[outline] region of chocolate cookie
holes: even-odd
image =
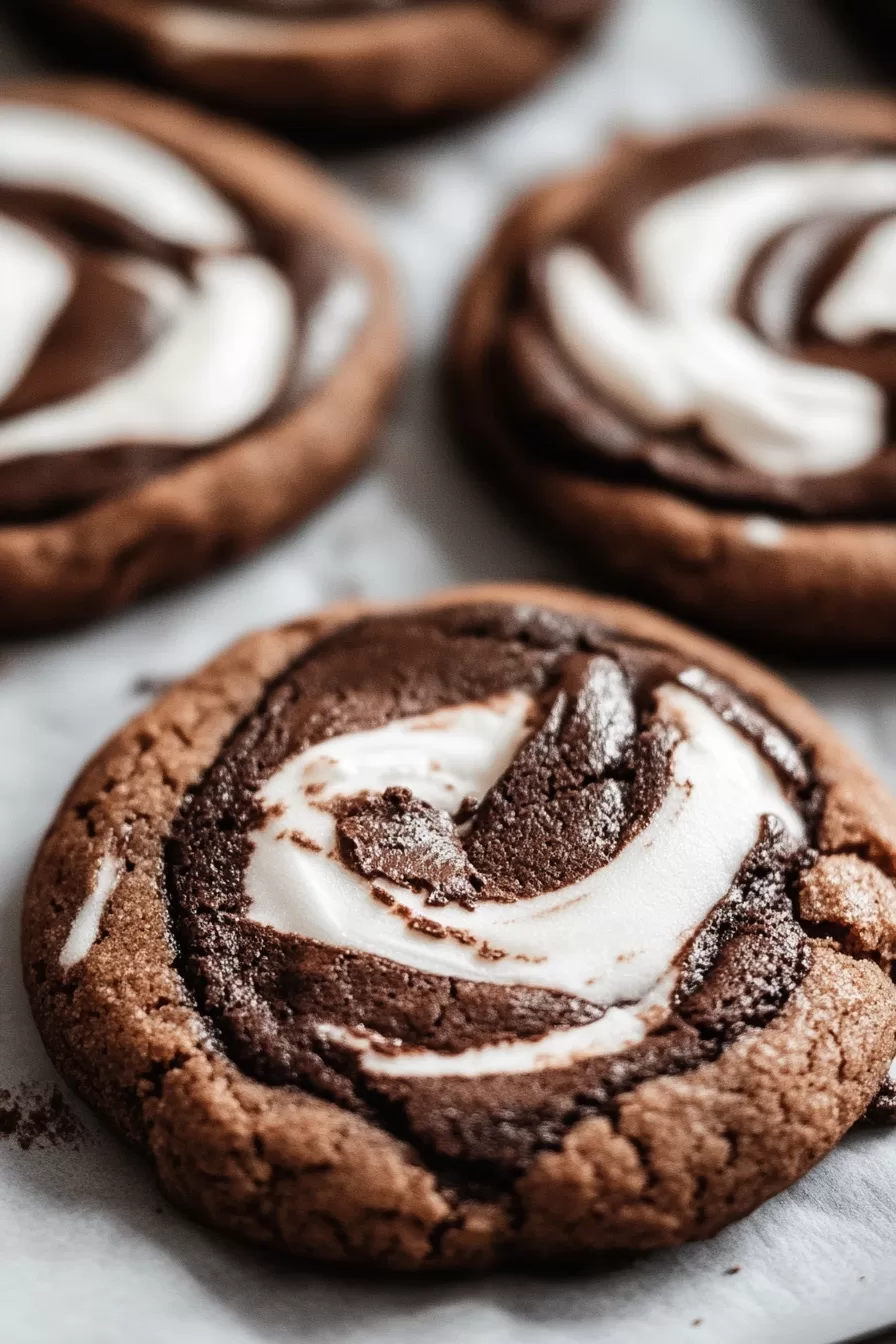
[[[889,268],[896,267],[896,107],[891,100],[854,95],[815,95],[745,118],[674,137],[623,139],[597,167],[550,184],[517,204],[471,277],[460,304],[448,354],[448,407],[460,436],[601,572],[709,623],[754,639],[800,646],[886,648],[896,647],[896,446],[892,430],[896,384],[896,314]]]
[[[772,676],[732,652],[641,608],[547,588],[501,586],[446,594],[407,608],[344,607],[242,642],[120,732],[73,785],[41,850],[26,894],[23,962],[33,1010],[50,1053],[81,1095],[150,1156],[169,1196],[218,1227],[297,1254],[402,1267],[484,1266],[517,1259],[660,1246],[709,1235],[801,1176],[866,1109],[894,1054],[896,991],[888,973],[896,944],[896,807],[815,713]]]
[[[73,51],[114,70],[131,69],[234,111],[279,124],[318,140],[374,136],[402,126],[480,112],[516,97],[541,80],[570,53],[596,18],[608,9],[612,0],[174,0],[34,0],[18,9],[17,20],[70,63]]]
[[[0,352],[0,634],[57,625],[111,610],[148,591],[205,572],[249,551],[300,518],[339,487],[357,467],[388,404],[400,360],[400,336],[391,276],[364,229],[334,187],[289,150],[229,124],[118,86],[44,81],[5,87],[0,96],[0,282],[4,320]]]

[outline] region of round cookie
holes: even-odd
[[[879,649],[896,647],[896,453],[891,426],[896,385],[896,310],[889,270],[896,265],[896,108],[890,98],[816,94],[745,117],[672,137],[626,137],[595,167],[546,185],[514,207],[470,278],[459,304],[447,359],[447,404],[457,432],[502,486],[522,496],[597,573],[707,623],[753,640],[802,648]]]
[[[406,126],[481,112],[513,99],[541,80],[569,55],[612,0],[377,0],[139,0],[35,0],[17,20],[70,63],[73,50],[112,70],[129,68],[225,108],[283,126],[321,141],[374,136]]]
[[[40,81],[5,86],[0,95],[0,277],[5,317],[0,366],[0,634],[52,627],[108,612],[147,592],[202,574],[254,549],[322,503],[357,469],[388,405],[401,361],[401,333],[392,278],[363,225],[335,187],[287,148],[174,103],[110,84]]]
[[[347,606],[244,640],[123,729],[90,763],[68,794],[36,860],[24,903],[23,960],[33,1011],[52,1058],[86,1100],[151,1158],[164,1190],[183,1207],[228,1232],[297,1254],[406,1268],[459,1267],[665,1245],[710,1235],[800,1177],[866,1109],[895,1052],[896,990],[888,974],[896,943],[896,806],[811,708],[764,669],[662,617],[624,603],[543,587],[501,585],[442,594],[406,607]]]

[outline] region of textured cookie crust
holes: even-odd
[[[509,281],[523,259],[558,236],[625,166],[631,153],[688,140],[684,137],[621,139],[596,168],[552,182],[523,198],[509,213],[469,278],[458,305],[446,355],[446,408],[460,443],[469,448],[500,489],[509,490],[548,525],[551,532],[580,557],[598,582],[611,582],[719,630],[765,645],[798,649],[881,650],[896,647],[896,526],[887,523],[790,520],[766,517],[762,510],[717,509],[649,484],[625,484],[546,467],[523,449],[504,419],[495,392],[492,355],[502,339]],[[759,126],[791,126],[834,135],[861,135],[888,145],[896,142],[896,110],[891,100],[862,95],[811,94],[728,123],[733,130]]]
[[[314,642],[374,608],[350,605],[244,640],[127,726],[89,764],[68,794],[37,858],[24,904],[23,949],[26,983],[44,1042],[67,1079],[120,1133],[149,1154],[164,1189],[177,1203],[215,1226],[295,1254],[403,1268],[484,1267],[538,1256],[564,1257],[615,1247],[655,1248],[710,1235],[798,1178],[832,1146],[868,1105],[892,1058],[896,1028],[896,992],[885,970],[896,941],[896,806],[811,708],[770,674],[728,649],[638,607],[555,589],[501,585],[436,595],[417,608],[510,600],[597,619],[629,636],[662,642],[754,696],[796,739],[810,746],[825,800],[816,835],[824,858],[810,870],[803,893],[812,956],[808,973],[769,1026],[747,1030],[714,1061],[680,1075],[656,1078],[620,1095],[614,1113],[573,1124],[559,1149],[542,1149],[511,1188],[459,1194],[446,1190],[413,1147],[340,1107],[294,1088],[265,1086],[244,1074],[216,1047],[179,974],[164,891],[163,847],[188,790],[202,777],[234,729],[256,705],[266,684]],[[67,971],[60,968],[61,951],[110,845],[120,859],[119,878],[89,952]]]
[[[2,96],[99,115],[151,137],[198,166],[235,199],[329,243],[367,278],[373,300],[365,323],[336,369],[294,409],[224,446],[131,489],[55,521],[0,528],[0,635],[56,627],[112,611],[144,594],[198,576],[244,555],[304,517],[343,485],[360,464],[390,400],[402,360],[401,324],[391,274],[351,207],[318,171],[281,145],[172,101],[155,98],[115,85],[65,80],[6,85]]]
[[[39,0],[20,21],[39,30],[41,23],[56,47],[64,40],[68,59],[73,48],[111,69],[130,68],[223,108],[283,125],[319,140],[374,136],[401,126],[477,113],[512,100],[546,77],[578,45],[586,25],[582,20],[539,21],[487,0],[441,0],[384,13],[369,12],[340,18],[223,14],[212,33],[206,9],[152,0]],[[594,0],[593,13],[597,17],[613,0]]]

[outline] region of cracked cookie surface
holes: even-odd
[[[25,973],[41,1033],[64,1073],[94,1106],[151,1155],[163,1186],[176,1201],[227,1230],[304,1255],[405,1266],[482,1266],[521,1258],[664,1245],[710,1234],[799,1177],[867,1107],[893,1055],[896,997],[888,974],[896,932],[894,806],[810,709],[776,680],[733,653],[641,609],[548,589],[502,587],[446,595],[405,610],[345,609],[247,640],[167,696],[105,747],[71,791],[34,867],[25,909]]]

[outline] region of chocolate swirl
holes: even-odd
[[[510,293],[495,371],[502,411],[520,442],[547,462],[586,475],[655,483],[719,506],[818,516],[889,518],[896,514],[896,457],[891,430],[896,383],[896,309],[892,279],[896,266],[896,154],[891,146],[770,123],[701,133],[673,141],[625,145],[555,233],[521,264]]]
[[[258,427],[295,405],[340,358],[365,312],[365,287],[322,247],[231,200],[201,174],[152,140],[95,117],[35,104],[0,104],[0,270],[5,322],[0,348],[0,520],[49,518],[130,486]]]
[[[608,1111],[618,1093],[655,1074],[687,1070],[716,1055],[745,1028],[770,1021],[807,970],[810,951],[792,907],[792,883],[809,853],[813,787],[802,753],[768,717],[735,691],[667,650],[616,637],[596,624],[533,608],[485,606],[363,621],[313,648],[271,688],[184,805],[168,849],[168,886],[183,975],[224,1048],[241,1068],[270,1085],[296,1084],[370,1117],[413,1142],[453,1177],[503,1181],[583,1116]]]

